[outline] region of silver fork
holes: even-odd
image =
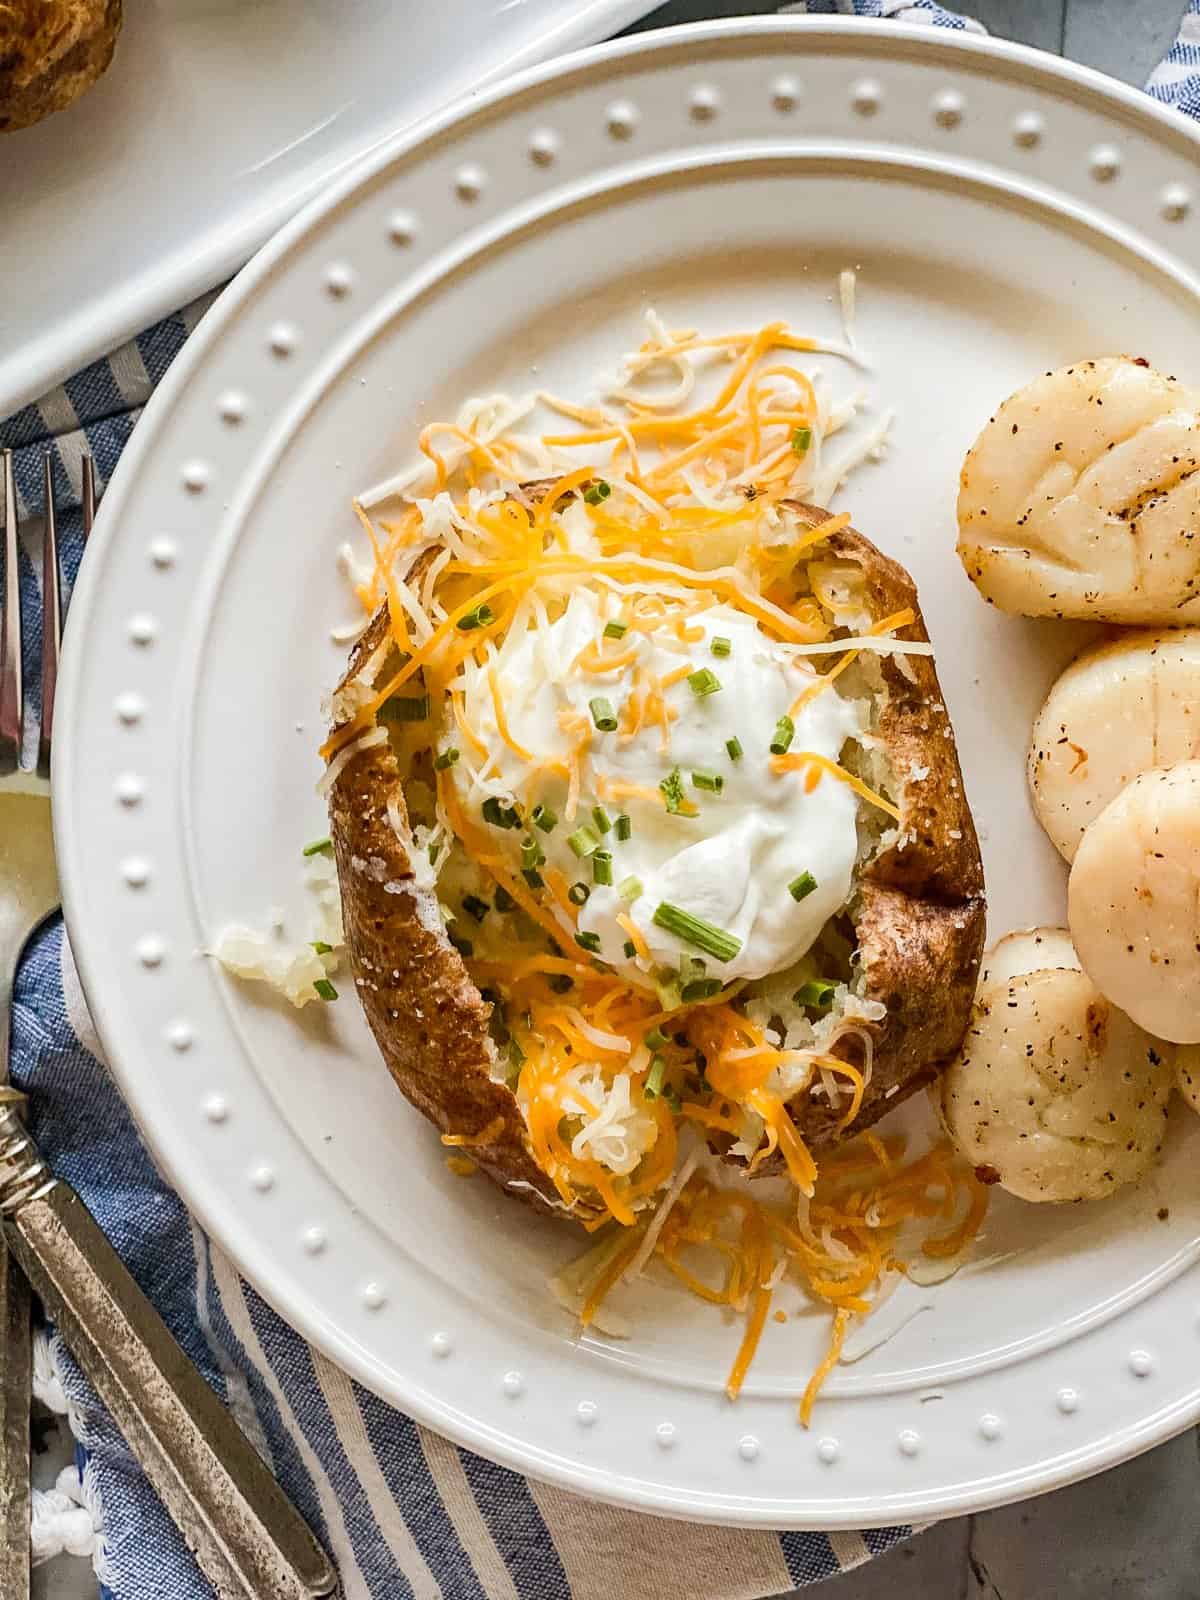
[[[24,1097],[8,1085],[10,989],[24,945],[59,904],[49,827],[49,774],[62,617],[57,529],[51,461],[44,469],[42,704],[36,770],[21,780],[30,793],[0,792],[0,1028],[0,1221],[9,1259],[0,1245],[0,1370],[4,1375],[0,1508],[0,1597],[25,1600],[29,1593],[29,1282],[110,1411],[220,1600],[309,1600],[334,1593],[338,1579],[326,1556],[253,1449],[159,1318],[73,1190],[50,1172],[18,1117]],[[0,452],[5,561],[0,581],[0,774],[23,775],[24,716],[16,500],[11,453]],[[89,532],[96,499],[91,460],[84,461],[84,536]]]

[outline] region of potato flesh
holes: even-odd
[[[1200,1043],[1200,762],[1188,761],[1164,770],[1143,773],[1124,789],[1089,826],[1079,846],[1068,883],[1068,918],[1074,942],[1084,968],[1102,992],[1148,1031],[1175,1043]]]
[[[981,991],[963,1049],[941,1080],[942,1119],[959,1149],[979,1171],[1019,1198],[1040,1203],[1098,1199],[1147,1172],[1161,1144],[1174,1073],[1155,1042],[1101,995],[1083,971],[1058,969],[1021,973]]]
[[[1034,725],[1028,761],[1028,773],[1035,809],[1045,831],[1066,860],[1072,861],[1086,827],[1138,773],[1192,759],[1200,749],[1200,627],[1167,631],[1139,630],[1085,652],[1057,679]]]
[[[1009,398],[983,430],[963,463],[958,504],[959,553],[968,574],[989,602],[1016,614],[1133,622],[1185,622],[1200,615],[1200,555],[1193,537],[1200,524],[1200,422],[1196,397],[1174,381],[1127,357],[1109,357],[1044,374]]]

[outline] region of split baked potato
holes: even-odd
[[[676,1086],[651,1099],[645,1081],[633,1091],[658,1140],[617,1183],[638,1208],[671,1179],[670,1163],[659,1165],[638,1194],[639,1179],[675,1137],[666,1125],[688,1098],[714,1109],[705,1130],[713,1149],[757,1174],[794,1166],[789,1130],[773,1126],[761,1148],[736,1137],[714,1085],[711,1020],[719,1011],[746,1019],[782,1058],[794,1043],[858,1074],[861,1091],[849,1118],[828,1066],[809,1072],[785,1101],[787,1121],[806,1146],[819,1150],[868,1126],[940,1071],[958,1048],[970,1015],[984,935],[983,870],[948,717],[929,653],[892,654],[861,650],[845,667],[838,691],[857,697],[869,724],[845,761],[851,776],[884,797],[894,817],[863,803],[857,813],[851,890],[802,961],[731,985],[729,1002],[707,1011],[708,991],[721,985],[710,967],[693,983],[694,1004],[669,989],[654,1029]],[[460,766],[447,771],[446,724],[453,730],[452,709],[434,699],[432,732],[422,748],[410,725],[378,720],[380,694],[403,660],[385,602],[357,644],[333,698],[327,792],[349,955],[357,992],[383,1057],[401,1091],[466,1155],[496,1181],[537,1204],[587,1219],[607,1212],[592,1191],[555,1182],[534,1150],[530,1093],[511,1053],[522,1027],[495,976],[497,952],[513,960],[544,936],[522,909],[519,877],[483,904],[492,954],[483,977],[460,930],[476,928],[459,907],[481,897],[454,890],[454,850],[434,867],[427,858],[432,791],[444,797]],[[837,637],[854,634],[851,612],[874,623],[900,616],[896,639],[927,641],[912,579],[861,534],[837,518],[827,539],[812,542],[794,576],[800,590],[832,587],[847,607]],[[783,509],[797,538],[808,538],[830,515],[816,506],[792,503]],[[511,814],[537,850],[541,837],[515,795]],[[428,545],[416,554],[408,575],[416,582],[439,557]],[[520,492],[521,514],[532,517],[544,484]],[[555,520],[581,499],[580,483],[553,508]],[[808,893],[806,872],[789,885],[794,901]],[[803,1007],[799,1020],[784,1018],[791,995]],[[560,955],[575,956],[564,933]],[[430,768],[440,738],[439,772]]]

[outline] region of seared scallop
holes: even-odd
[[[1068,886],[1068,915],[1072,938],[1083,966],[1100,991],[1146,1029],[1164,1039],[1180,1043],[1200,1043],[1200,761],[1190,761],[1137,776],[1089,825],[1076,852]]]
[[[1138,773],[1192,759],[1200,750],[1200,627],[1174,630],[1135,630],[1083,652],[1056,681],[1034,725],[1028,759],[1029,780],[1037,816],[1054,845],[1069,862],[1073,858],[1085,828]]]
[[[1134,623],[1200,620],[1200,397],[1136,358],[1105,357],[1044,374],[1006,400],[981,433],[963,463],[958,504],[959,554],[965,569],[984,597],[1005,611],[1039,617],[1068,617]]]

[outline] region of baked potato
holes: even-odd
[[[1140,358],[1119,356],[1085,361],[1040,376],[1004,402],[979,435],[962,465],[958,503],[959,556],[967,573],[986,600],[1005,611],[1030,616],[1178,625],[1200,619],[1200,555],[1194,535],[1200,523],[1200,414],[1196,395]]]
[[[580,633],[568,634],[586,580],[554,579],[542,614],[492,587],[445,607],[440,633],[420,641],[407,599],[382,603],[354,650],[332,701],[326,784],[349,956],[357,992],[385,1062],[407,1098],[491,1178],[543,1208],[628,1221],[671,1181],[679,1126],[697,1124],[715,1151],[756,1175],[786,1169],[809,1189],[816,1151],[866,1127],[936,1074],[957,1049],[970,1014],[984,932],[983,870],[950,728],[911,579],[862,535],[812,504],[780,503],[772,548],[799,551],[760,593],[786,596],[791,618],[832,617],[820,659],[838,656],[837,687],[795,658],[790,681],[758,623],[722,603],[698,615],[672,597],[682,679],[675,707],[634,685],[618,711],[604,695],[590,698],[593,730],[579,729],[572,674],[582,655],[611,692],[629,626],[644,657],[664,630],[637,633],[640,600],[618,594],[623,622],[589,610]],[[603,521],[600,491],[578,475],[569,487],[525,486],[493,512],[522,537],[537,529],[537,562],[565,527]],[[540,695],[550,692],[558,725],[613,749],[607,779],[581,798],[575,770],[524,788]],[[822,854],[779,869],[800,843],[793,828],[758,825],[792,774],[832,812]],[[629,708],[661,720],[661,780],[649,786],[617,783]],[[799,671],[798,738],[810,738],[808,694],[826,717],[858,716],[857,733],[831,732],[832,758],[791,750],[773,697],[794,695]],[[687,560],[722,586],[758,515],[750,497],[740,524],[693,538]],[[430,599],[446,550],[425,540],[410,558],[407,592]],[[731,822],[659,861],[651,848],[726,807]],[[473,651],[451,632],[466,621],[478,632],[495,627],[501,647]],[[529,628],[507,657],[500,613]],[[688,916],[666,917],[680,884],[687,855]],[[456,680],[437,656],[452,640],[463,652]],[[647,851],[640,877],[626,876],[622,849]],[[798,947],[790,928],[804,913],[817,931]],[[413,707],[396,711],[406,685],[422,690]],[[702,749],[712,770],[682,778]],[[593,882],[565,883],[570,862]],[[880,625],[897,647],[871,645]],[[773,627],[779,609],[754,602]]]
[[[0,4],[0,133],[20,130],[70,105],[94,83],[109,66],[122,22],[122,0],[16,0],[16,4]]]
[[[1003,939],[984,964],[985,975],[961,1052],[942,1077],[939,1087],[940,1116],[953,1142],[981,1177],[1030,1202],[1067,1202],[1101,1198],[1145,1174],[1161,1147],[1174,1075],[1172,1048],[1149,1036],[1103,996],[1075,960],[1066,930],[1044,929]]]
[[[1135,776],[1145,771],[1192,759],[1200,749],[1200,628],[1180,628],[1168,630],[1131,630],[1085,650],[1058,678],[1035,721],[1028,758],[1028,776],[1036,813],[1049,838],[1069,863],[1073,858],[1086,828]]]

